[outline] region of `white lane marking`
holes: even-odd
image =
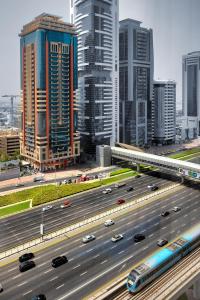
[[[107,262],[109,260],[105,260],[100,263],[103,264]]]
[[[158,222],[153,225],[159,225],[159,222]]]
[[[118,253],[119,255],[125,252],[125,250],[123,250]]]
[[[80,248],[85,246],[85,244],[84,244],[83,244],[78,247]]]
[[[145,250],[149,247],[147,244],[147,246],[142,249]]]
[[[93,257],[94,258],[96,258],[100,256],[100,254],[98,254]]]
[[[188,214],[186,214],[185,213],[184,218],[188,216]]]
[[[67,261],[70,262],[74,260],[74,258],[72,258]]]
[[[44,274],[46,274],[50,272],[51,271],[53,270],[51,269],[49,269],[45,271]]]
[[[86,274],[88,272],[86,271],[80,274],[80,276],[82,276]]]
[[[86,251],[88,253],[94,250],[94,248],[92,248]]]
[[[11,278],[14,279],[15,279],[21,276],[23,274],[19,274],[17,275]]]
[[[171,232],[171,233],[175,233],[175,230],[174,230],[172,231]]]
[[[41,264],[37,267],[42,267],[44,265],[48,263],[49,262],[45,262]]]
[[[117,247],[117,245],[115,245],[110,248],[113,249]]]
[[[32,290],[30,290],[26,292],[22,295],[24,296],[32,292]]]
[[[63,284],[61,285],[55,288],[58,289],[59,289],[65,285]]]
[[[72,268],[75,269],[77,268],[80,267],[80,264],[78,265],[77,265],[74,267]]]
[[[63,247],[59,247],[55,249],[52,251],[55,252],[61,249]]]
[[[151,237],[155,234],[151,233],[153,234],[149,235],[149,237]]]
[[[10,272],[16,269],[16,267],[14,267],[10,269],[6,272]]]
[[[133,238],[131,237],[130,237],[126,240],[131,240]]]
[[[48,281],[53,281],[57,279],[59,277],[57,276],[56,276],[52,278]]]
[[[167,229],[166,225],[165,227],[162,227],[162,230]]]
[[[25,281],[17,285],[19,287],[27,283],[27,281]]]

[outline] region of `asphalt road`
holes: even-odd
[[[104,211],[116,206],[117,199],[122,198],[127,201],[131,200],[135,197],[140,197],[145,194],[150,192],[147,187],[148,184],[156,183],[160,188],[170,184],[172,182],[168,179],[174,178],[172,179],[176,179],[170,175],[166,175],[159,172],[150,172],[155,176],[145,175],[137,179],[132,179],[126,180],[127,184],[125,187],[118,189],[114,188],[111,194],[103,194],[102,192],[106,187],[97,190],[93,190],[83,194],[76,195],[71,198],[72,205],[70,207],[62,209],[60,205],[63,201],[59,201],[53,204],[54,205],[52,209],[42,213],[42,208],[36,208],[26,212],[0,220],[0,252],[10,248],[16,245],[19,245],[34,238],[40,237],[40,225],[43,219],[45,226],[45,233],[51,232],[68,225],[72,224],[96,214]],[[126,191],[129,186],[133,186],[135,189],[131,192]]]
[[[76,236],[37,253],[34,260],[36,264],[35,268],[24,273],[20,273],[16,262],[2,268],[0,274],[0,282],[3,284],[4,290],[0,297],[3,300],[29,300],[34,294],[43,293],[47,296],[47,300],[62,300],[66,299],[75,300],[82,299],[100,286],[118,275],[150,253],[158,248],[155,242],[160,238],[164,238],[171,240],[190,227],[199,222],[200,204],[200,186],[194,183],[188,183],[179,193],[166,197],[161,200],[152,203],[136,211],[134,211],[115,220],[115,224],[107,229],[103,224],[92,229],[89,233],[96,235],[96,240],[86,244],[82,244],[82,235]],[[69,262],[62,266],[54,270],[51,266],[51,259],[59,255],[67,255]],[[160,215],[163,210],[170,210],[175,206],[180,206],[182,211],[176,212],[171,212],[168,217],[161,217]],[[146,240],[136,244],[133,241],[133,235],[141,232],[145,234]],[[124,234],[124,239],[116,243],[112,243],[111,238],[115,233],[120,233]]]

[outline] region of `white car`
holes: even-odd
[[[149,184],[147,187],[150,189],[154,187],[156,185],[154,184]]]
[[[87,243],[93,240],[95,240],[96,236],[95,238],[95,235],[85,235],[87,236],[83,237],[82,241],[83,243]]]
[[[115,224],[113,220],[106,220],[104,224],[106,227],[110,226]]]
[[[38,182],[42,183],[45,183],[45,180],[43,179]]]
[[[172,211],[177,212],[181,210],[181,208],[176,206],[172,209]]]
[[[106,188],[108,189],[103,190],[102,194],[103,192],[103,194],[107,194],[112,192],[112,189],[110,188]]]
[[[115,235],[111,238],[112,243],[113,242],[116,242],[122,239],[123,239],[123,235],[121,234],[117,234]]]
[[[42,211],[47,211],[53,208],[53,206],[52,205],[49,205],[44,207],[43,206]]]
[[[64,181],[63,179],[63,184],[67,184],[68,182],[69,181],[65,179]]]

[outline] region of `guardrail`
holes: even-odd
[[[130,207],[138,204],[144,201],[146,201],[158,195],[168,191],[180,185],[181,184],[173,184],[173,185],[153,193],[149,195],[143,196],[142,198],[134,200],[128,203],[121,205],[120,206],[102,213],[93,217],[87,219],[80,222],[64,228],[54,232],[41,236],[41,237],[26,243],[22,245],[17,246],[13,248],[0,253],[0,260],[17,253],[24,250],[42,243],[75,230],[81,227],[85,226],[89,224],[97,221],[118,212],[126,209]]]

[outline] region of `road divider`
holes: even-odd
[[[95,216],[89,218],[77,223],[47,234],[44,235],[31,241],[27,242],[22,245],[17,246],[5,251],[1,253],[0,254],[0,260],[1,260],[12,255],[30,248],[52,239],[60,236],[65,235],[70,232],[76,230],[89,224],[94,223],[106,217],[119,212],[135,206],[135,205],[142,204],[154,197],[166,192],[167,192],[181,185],[179,184],[174,184],[159,190],[148,195],[146,195],[138,199],[130,201],[127,203],[99,214]]]

